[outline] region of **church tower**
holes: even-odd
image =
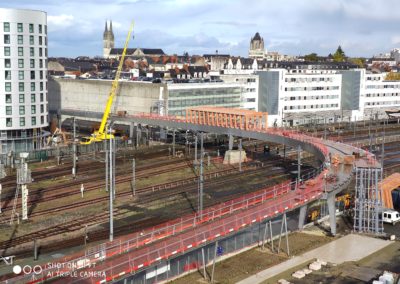
[[[114,36],[112,28],[112,21],[110,21],[110,25],[108,29],[108,27],[107,20],[105,23],[105,29],[103,35],[103,56],[104,58],[108,58],[110,54],[111,49],[114,48]]]
[[[265,58],[265,54],[266,52],[264,46],[264,41],[263,39],[258,32],[257,32],[253,38],[252,37],[250,42],[249,57],[252,58],[259,59],[263,59]]]

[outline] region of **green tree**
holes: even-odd
[[[318,55],[315,53],[310,53],[312,54],[305,55],[304,58],[306,61],[310,61],[314,62],[318,61]]]
[[[340,45],[339,45],[336,51],[333,55],[333,61],[336,62],[344,62],[346,60],[346,56]]]

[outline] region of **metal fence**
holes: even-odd
[[[294,190],[297,184],[293,182],[285,182],[281,185],[267,188],[203,210],[202,215],[195,214],[189,215],[135,234],[129,238],[121,239],[111,242],[102,244],[90,249],[83,255],[69,259],[64,259],[62,268],[49,268],[43,267],[42,275],[37,275],[37,280],[30,282],[32,276],[23,276],[13,279],[18,282],[25,283],[36,283],[47,279],[49,275],[67,274],[80,269],[96,264],[97,270],[104,260],[120,255],[128,257],[128,262],[125,260],[117,264],[112,259],[111,262],[116,266],[111,270],[107,267],[103,269],[108,277],[116,278],[114,271],[119,271],[118,275],[123,272],[140,270],[156,261],[167,258],[176,254],[203,244],[221,236],[240,230],[252,223],[271,218],[317,198],[323,193],[321,168],[303,178],[315,178],[317,182],[312,188]],[[154,247],[145,247],[154,243]],[[120,271],[121,266],[125,268]]]

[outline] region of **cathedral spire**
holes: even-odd
[[[108,30],[107,23],[107,19],[105,22],[105,28],[104,32],[107,32]]]
[[[110,32],[112,32],[112,20],[110,20]]]

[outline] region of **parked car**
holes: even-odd
[[[385,210],[387,211],[383,211],[383,222],[393,224],[391,225],[395,225],[398,222],[400,222],[400,213],[394,210]]]

